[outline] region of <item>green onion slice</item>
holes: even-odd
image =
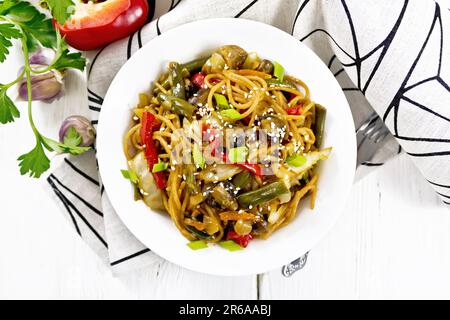
[[[193,159],[196,166],[202,169],[204,168],[205,163],[205,159],[198,145],[199,144],[194,144],[193,151]]]
[[[198,240],[196,241],[192,241],[187,244],[188,247],[193,250],[198,250],[203,249],[208,247],[206,243],[202,240]]]
[[[234,109],[225,109],[227,110],[222,110],[220,113],[223,117],[228,118],[232,120],[238,120],[242,118],[242,116],[239,112]]]
[[[122,176],[126,179],[130,180],[133,184],[137,184],[138,180],[139,180],[137,175],[134,171],[130,170],[121,170]]]
[[[296,167],[300,167],[304,165],[307,161],[306,157],[302,155],[296,154],[289,156],[286,159],[286,163],[291,166]]]
[[[153,173],[161,172],[167,170],[168,166],[168,163],[163,162],[159,162],[155,164],[154,163],[152,170]]]
[[[235,242],[232,240],[227,240],[229,241],[224,241],[219,243],[220,246],[230,251],[234,251],[243,250],[243,248]]]
[[[235,148],[229,149],[228,154],[229,161],[233,163],[241,163],[245,162],[249,151],[247,147],[243,146],[239,147],[237,147]]]
[[[284,79],[284,76],[285,70],[283,66],[277,62],[274,62],[274,76],[281,81],[285,80]]]
[[[221,108],[218,109],[228,109],[230,107],[228,102],[225,96],[224,95],[215,93],[214,96],[214,97],[216,101],[217,106]]]

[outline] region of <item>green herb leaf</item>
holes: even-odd
[[[281,81],[285,80],[284,79],[284,76],[285,70],[283,66],[277,62],[274,62],[274,76]]]
[[[168,163],[163,162],[159,162],[155,164],[154,164],[152,169],[152,173],[162,172],[163,171],[167,170],[168,166]]]
[[[17,5],[18,1],[19,0],[5,0],[1,2],[0,3],[0,15],[6,15],[10,8],[11,8],[16,5]]]
[[[14,118],[18,118],[20,117],[20,113],[19,111],[11,99],[8,97],[7,92],[7,87],[1,87],[0,85],[0,123],[5,124],[9,122],[14,122]]]
[[[15,5],[11,5],[3,14],[5,14],[22,28],[27,38],[27,45],[30,52],[36,50],[40,44],[45,47],[50,48],[55,48],[57,43],[56,39],[56,35],[53,27],[52,20],[48,18],[31,4],[29,2],[19,1]]]
[[[0,62],[4,62],[6,60],[6,56],[10,53],[9,52],[8,48],[12,47],[12,41],[11,43],[10,39],[17,39],[22,37],[22,35],[18,29],[12,24],[8,23],[4,23],[0,24]]]
[[[74,12],[75,10],[75,6],[73,1],[69,0],[43,0],[45,1],[41,1],[41,5],[46,4],[48,7],[52,15],[57,21],[60,25],[63,25],[71,16]]]
[[[80,145],[82,141],[82,139],[81,137],[74,127],[70,127],[67,131],[64,137],[64,144],[68,146],[76,147]]]
[[[70,145],[67,145],[64,143],[59,142],[49,138],[41,136],[43,144],[49,151],[53,151],[59,153],[66,153],[74,155],[79,155],[84,153],[90,150],[92,148],[88,147],[82,147]]]
[[[208,247],[206,243],[202,240],[198,240],[196,241],[192,241],[187,244],[188,247],[193,250],[198,250],[203,249]]]
[[[243,250],[243,248],[235,242],[232,240],[227,240],[229,241],[224,241],[219,243],[220,246],[230,251],[234,251]]]
[[[246,158],[249,152],[248,148],[244,146],[239,147],[228,149],[228,158],[230,162],[235,163],[242,163],[246,161]]]
[[[193,151],[193,156],[194,162],[196,165],[198,167],[202,169],[204,168],[205,163],[205,159],[198,145],[199,144],[194,144]]]
[[[82,54],[78,52],[74,53],[70,53],[66,42],[61,36],[59,32],[57,32],[57,55],[55,61],[52,65],[52,67],[58,70],[63,70],[69,68],[73,68],[82,71],[84,70],[86,63],[86,59],[82,55]]]
[[[20,156],[18,159],[19,162],[20,172],[23,175],[29,173],[30,177],[38,178],[46,171],[50,168],[50,161],[46,155],[43,147],[42,146],[41,141],[37,141],[37,143],[34,149],[28,153]]]
[[[226,109],[221,111],[220,114],[221,115],[226,118],[233,120],[237,120],[242,119],[242,115],[237,111],[234,109]]]
[[[124,178],[130,180],[133,184],[137,184],[139,179],[138,178],[137,174],[133,171],[131,170],[121,170],[121,172]]]
[[[286,163],[291,166],[296,167],[300,167],[304,165],[307,161],[307,159],[305,156],[297,154],[293,154],[295,155],[288,156],[286,159]]]
[[[220,94],[215,93],[214,96],[214,97],[216,101],[217,106],[219,110],[222,109],[229,109],[230,107],[228,102],[225,96]]]

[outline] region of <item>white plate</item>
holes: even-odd
[[[262,273],[288,263],[310,250],[331,228],[342,210],[350,191],[354,175],[356,158],[355,133],[352,117],[346,98],[332,74],[319,58],[308,48],[299,41],[279,29],[257,22],[241,19],[209,19],[186,24],[166,32],[148,43],[134,55],[121,69],[113,81],[105,98],[99,121],[97,144],[100,173],[110,200],[117,213],[132,233],[155,253],[172,262],[189,269],[209,274],[233,276]],[[297,216],[291,224],[277,231],[267,240],[254,240],[244,251],[230,252],[218,246],[212,246],[208,249],[193,251],[186,246],[188,241],[181,235],[168,216],[153,212],[142,201],[134,202],[133,189],[129,182],[122,177],[120,170],[128,167],[122,149],[122,139],[129,126],[131,110],[137,103],[139,93],[149,90],[151,84],[166,68],[169,61],[185,62],[201,56],[224,44],[236,44],[248,51],[255,51],[262,57],[280,62],[288,73],[301,78],[309,86],[313,100],[326,106],[328,110],[324,146],[333,146],[333,152],[329,159],[321,164],[319,186],[315,211],[308,208],[309,199],[302,202]]]

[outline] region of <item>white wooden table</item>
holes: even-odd
[[[25,104],[20,104],[22,118],[14,124],[0,125],[0,298],[107,299],[123,298],[158,299],[300,299],[343,298],[359,299],[382,298],[450,298],[450,212],[440,201],[408,158],[401,156],[355,184],[345,210],[335,227],[310,253],[306,267],[290,278],[283,278],[279,269],[262,275],[236,278],[217,277],[191,272],[167,262],[118,278],[113,276],[109,270],[76,234],[53,202],[42,189],[44,182],[20,176],[16,158],[33,147],[33,136],[26,119]],[[52,105],[34,104],[36,121],[40,129],[48,135],[56,137],[60,123],[78,105],[87,103],[84,75],[75,73],[67,76],[66,96]],[[20,52],[15,50],[6,64],[0,65],[0,82],[11,80],[16,74],[20,61]]]

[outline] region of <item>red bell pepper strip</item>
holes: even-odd
[[[293,107],[291,107],[286,109],[286,111],[288,114],[289,115],[301,115],[302,113],[302,105],[297,105]]]
[[[75,13],[63,26],[54,21],[55,26],[57,26],[65,40],[73,47],[80,50],[93,50],[103,47],[107,44],[130,35],[146,23],[149,11],[149,6],[147,0],[108,0],[89,4],[87,0],[77,2],[75,9]]]
[[[199,73],[194,74],[191,79],[192,83],[198,88],[203,88],[205,84],[205,79],[206,75],[201,72],[197,72]]]
[[[141,142],[144,146],[144,153],[147,160],[148,166],[151,173],[154,165],[159,162],[158,153],[152,135],[155,130],[159,129],[160,123],[152,113],[145,111],[142,116],[140,136],[141,138]],[[152,173],[156,184],[159,189],[163,189],[167,186],[166,175],[162,172]]]
[[[253,237],[251,234],[243,235],[238,235],[235,231],[231,230],[227,233],[227,235],[226,239],[228,240],[232,240],[239,245],[244,248],[248,247],[249,241],[253,239]]]

